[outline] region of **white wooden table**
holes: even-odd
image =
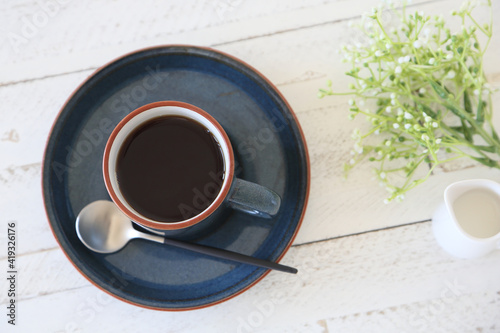
[[[431,215],[442,198],[444,188],[453,181],[480,177],[500,181],[500,173],[466,160],[437,170],[426,183],[408,194],[404,202],[385,205],[381,202],[386,193],[373,178],[368,164],[360,165],[346,182],[342,176],[342,163],[347,160],[352,147],[351,132],[356,125],[347,119],[347,97],[316,98],[317,90],[331,77],[335,88],[343,90],[346,86],[345,67],[336,51],[341,43],[349,42],[348,22],[379,3],[371,0],[300,0],[278,1],[261,0],[123,1],[18,0],[0,2],[0,63],[0,270],[0,332],[457,332],[500,332],[500,251],[477,260],[460,260],[447,255],[436,243],[431,232]],[[92,285],[75,270],[56,243],[45,216],[40,185],[41,167],[45,142],[58,111],[72,91],[98,67],[125,53],[149,46],[172,43],[209,46],[231,54],[255,67],[276,84],[296,113],[305,133],[311,160],[311,188],[307,212],[298,236],[281,263],[299,268],[298,276],[272,272],[250,290],[219,305],[188,312],[160,312],[129,305],[106,294]],[[16,222],[18,280],[16,287],[16,326],[8,325],[7,226],[9,222]],[[488,80],[496,87],[500,87],[498,56],[500,52],[500,24],[495,24],[492,43],[484,63]],[[412,7],[430,14],[443,13],[447,15],[461,3],[453,0],[413,1]],[[495,95],[496,125],[500,129],[500,99]],[[500,1],[493,0],[495,17],[500,17]]]

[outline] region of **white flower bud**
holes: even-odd
[[[354,146],[354,150],[359,154],[361,154],[363,151],[363,147],[361,146],[360,145],[357,141]]]

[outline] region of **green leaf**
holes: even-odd
[[[479,145],[475,145],[475,147],[482,151],[492,153],[497,153],[497,150],[495,146],[487,146]]]
[[[462,119],[466,119],[464,115],[457,109],[452,105],[450,104],[446,104],[446,108],[451,111],[451,112],[457,116]]]
[[[489,167],[498,167],[499,163],[496,161],[489,158],[485,158],[475,157],[471,156],[471,158]]]
[[[434,90],[441,98],[446,99],[447,99],[448,95],[448,93],[441,85],[436,82],[432,80],[429,80],[429,83]]]
[[[447,88],[442,86],[435,81],[431,80],[427,80],[437,94],[443,99],[448,102],[444,106],[449,110],[458,117],[462,119],[466,119],[466,117],[454,106],[450,103],[449,102],[450,101],[449,94],[450,93],[448,89]]]
[[[465,111],[472,114],[473,110],[472,109],[471,103],[468,92],[465,89],[463,98],[464,106]]]
[[[499,137],[497,133],[493,127],[492,130],[492,137],[495,141],[499,142],[499,140],[500,142]],[[500,155],[500,152],[499,153]]]
[[[476,119],[478,123],[480,125],[484,123],[484,103],[480,98],[478,105]]]
[[[466,124],[464,120],[462,118],[461,122],[462,126],[461,129],[464,135],[464,138],[468,141],[472,143],[473,142],[472,135],[470,129]]]
[[[435,120],[437,120],[437,118],[438,114],[435,112],[428,106],[417,102],[417,107],[419,110],[424,112],[429,116]]]

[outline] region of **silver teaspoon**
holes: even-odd
[[[83,208],[77,217],[76,222],[76,231],[79,238],[85,246],[93,251],[100,253],[110,253],[115,252],[121,249],[133,238],[141,238],[185,249],[199,253],[219,258],[230,260],[237,262],[294,274],[297,273],[297,269],[291,267],[268,261],[222,249],[162,237],[162,236],[143,233],[133,228],[132,221],[118,209],[113,202],[102,200],[91,202]]]

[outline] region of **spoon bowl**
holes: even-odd
[[[147,234],[139,231],[133,228],[132,222],[127,216],[123,214],[113,202],[102,200],[98,200],[91,203],[84,207],[76,218],[76,231],[79,238],[86,247],[95,252],[102,253],[111,253],[121,250],[132,238],[141,238],[185,249],[210,256],[229,260],[252,265],[259,267],[281,271],[294,274],[297,273],[297,269],[276,263],[222,249],[166,238],[156,235]]]
[[[135,229],[133,229],[132,223],[129,218],[116,208],[115,204],[109,201],[100,200],[91,203],[82,209],[76,220],[76,229],[79,239],[90,249],[99,253],[110,253],[115,252],[121,249],[127,244],[130,239],[138,237],[134,233]]]

